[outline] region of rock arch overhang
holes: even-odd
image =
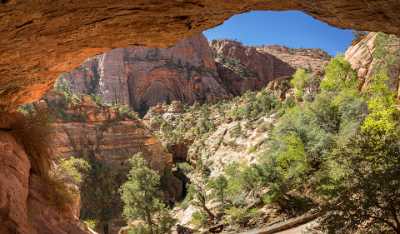
[[[128,47],[134,45],[165,47],[169,46],[181,39],[220,24],[233,15],[252,10],[301,10],[318,19],[332,25],[343,28],[350,28],[369,31],[380,31],[400,35],[400,1],[396,0],[236,0],[223,1],[216,0],[0,0],[0,110],[12,110],[18,105],[30,102],[38,99],[49,89],[58,75],[77,66],[87,58],[117,47]]]

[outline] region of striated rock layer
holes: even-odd
[[[136,47],[124,49],[116,49],[88,61],[77,69],[62,76],[62,80],[67,82],[73,92],[80,94],[88,94],[100,96],[103,102],[111,104],[128,105],[137,111],[144,112],[151,106],[161,102],[170,102],[176,99],[189,104],[196,102],[211,102],[231,95],[221,86],[211,50],[205,37],[198,35],[189,38],[168,49]]]
[[[143,0],[115,0],[111,1],[97,0],[82,1],[74,0],[69,1],[55,0],[2,0],[0,4],[0,103],[2,109],[10,110],[19,105],[37,100],[47,91],[60,73],[69,71],[79,65],[87,58],[114,48],[121,48],[134,45],[153,46],[170,46],[179,40],[220,24],[233,15],[252,10],[301,10],[323,21],[335,26],[370,31],[382,31],[399,35],[400,13],[400,2],[396,0],[355,0],[350,2],[343,0],[317,0],[313,1],[297,0],[273,0],[223,1],[201,0],[183,1],[179,0],[165,1],[157,0],[153,1]]]
[[[161,144],[144,125],[140,119],[128,112],[123,113],[118,109],[106,106],[98,105],[89,96],[84,96],[79,103],[71,103],[65,102],[63,95],[55,92],[50,92],[46,97],[46,99],[36,104],[36,108],[47,108],[55,117],[55,122],[51,124],[53,136],[52,146],[57,156],[66,157],[74,156],[79,157],[93,157],[97,160],[102,161],[116,169],[121,168],[126,168],[128,159],[138,152],[142,152],[144,157],[148,160],[152,168],[162,172],[167,169],[172,167],[172,157]]]
[[[97,96],[104,103],[111,104],[126,105],[139,112],[145,113],[149,107],[154,106],[159,103],[169,103],[176,100],[188,104],[210,102],[241,94],[248,90],[259,90],[266,86],[269,81],[290,77],[294,73],[295,69],[301,67],[314,71],[318,75],[323,74],[323,67],[330,58],[326,53],[315,49],[295,49],[277,50],[270,53],[263,47],[258,48],[245,46],[238,42],[227,40],[215,40],[209,44],[204,36],[200,34],[189,38],[168,49],[133,47],[125,49],[116,49],[102,55],[97,56],[87,61],[78,68],[69,73],[64,74],[60,79],[58,85],[66,85],[73,93]]]

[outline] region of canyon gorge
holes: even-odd
[[[361,1],[302,1],[298,0],[270,1],[260,0],[220,2],[206,0],[184,1],[98,1],[29,1],[7,0],[0,3],[0,234],[90,234],[94,233],[116,234],[129,224],[123,219],[119,188],[127,178],[130,157],[139,153],[161,177],[163,200],[172,211],[179,224],[189,233],[197,228],[190,216],[202,209],[186,204],[188,185],[203,182],[195,169],[186,174],[184,166],[201,168],[207,166],[205,173],[212,178],[224,174],[230,163],[254,164],[258,155],[268,148],[277,123],[289,102],[300,103],[314,100],[320,90],[319,84],[326,74],[326,67],[334,58],[321,49],[307,48],[290,48],[278,45],[247,46],[238,41],[226,39],[208,41],[201,31],[219,24],[233,15],[252,10],[301,10],[324,22],[340,27],[371,31],[353,42],[344,55],[359,82],[359,92],[368,92],[387,55],[375,56],[375,52],[383,49],[376,45],[385,38],[385,53],[393,55],[387,65],[389,86],[397,101],[400,94],[400,62],[399,49],[400,4],[397,0]],[[44,171],[54,166],[52,161],[71,157],[82,158],[89,161],[94,177],[87,179],[72,200],[61,206],[53,193],[55,181]],[[237,227],[231,223],[223,227],[232,233],[266,223],[283,222],[297,216],[271,205],[259,207],[263,214],[245,227]],[[44,137],[29,124],[23,114],[46,112],[52,117]],[[305,97],[298,97],[291,81],[299,70],[304,70],[318,86],[304,87]],[[82,221],[105,214],[95,214],[98,203],[106,205],[107,219],[98,221],[95,229]],[[38,158],[44,143],[51,156],[50,160]],[[101,197],[98,193],[103,185],[110,185],[109,197]],[[214,223],[199,229],[206,232],[221,228],[220,223]],[[248,206],[258,206],[257,199],[245,197]],[[384,37],[374,30],[392,34]],[[257,114],[241,113],[252,109]],[[79,185],[66,183],[75,190]],[[103,172],[103,179],[95,178]],[[217,210],[210,201],[207,205]]]

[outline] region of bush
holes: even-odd
[[[60,178],[65,178],[65,180],[71,181],[73,184],[80,185],[83,179],[83,174],[85,174],[90,170],[90,166],[88,162],[85,160],[80,158],[70,157],[66,159],[65,158],[61,159],[57,162],[56,174],[58,174]]]
[[[239,207],[231,207],[225,210],[226,214],[225,218],[228,223],[233,226],[234,225],[246,226],[250,220],[258,216],[259,216],[260,213],[256,208],[250,209]]]
[[[304,88],[309,85],[309,83],[311,79],[311,75],[304,69],[297,69],[290,83],[294,89],[295,95],[297,99],[301,100],[304,94]]]
[[[348,88],[352,88],[357,87],[358,82],[357,77],[355,71],[351,67],[350,63],[345,60],[344,56],[340,55],[332,59],[325,69],[325,76],[321,83],[321,89],[327,91],[337,91],[341,89]]]

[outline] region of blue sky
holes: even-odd
[[[352,30],[345,30],[333,27],[327,24],[317,20],[301,12],[297,11],[271,12],[273,11],[255,11],[238,15],[232,17],[221,25],[203,32],[209,40],[216,39],[236,39],[247,45],[277,44],[295,48],[320,48],[332,55],[339,53],[343,53],[350,44],[353,38]]]

